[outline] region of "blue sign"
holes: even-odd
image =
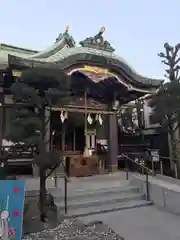
[[[0,180],[0,240],[21,240],[22,236],[23,213],[24,207],[24,198],[25,194],[24,187],[24,181],[22,180]]]

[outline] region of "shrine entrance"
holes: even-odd
[[[104,88],[97,86],[97,80],[98,76],[100,81],[107,77],[107,69],[99,68],[91,66],[84,66],[84,69],[87,69],[88,74],[84,73],[78,69],[71,74],[71,87],[72,95],[63,108],[58,107],[53,107],[51,117],[51,133],[52,137],[51,144],[53,149],[58,150],[68,159],[68,164],[70,168],[69,172],[71,176],[87,176],[100,173],[107,173],[112,165],[109,161],[108,142],[109,135],[108,131],[113,132],[109,129],[108,122],[109,115],[115,116],[115,121],[113,125],[116,129],[113,133],[113,142],[114,150],[113,152],[116,163],[115,165],[117,170],[118,140],[117,133],[118,135],[116,116],[118,106],[114,106],[114,109],[110,108],[108,96],[104,97]],[[90,71],[93,71],[93,79],[91,79]],[[95,78],[96,72],[97,70],[97,77]],[[115,100],[116,105],[119,104]],[[96,81],[92,80],[96,79]]]

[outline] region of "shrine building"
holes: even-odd
[[[31,50],[5,44],[0,44],[0,82],[1,86],[0,97],[1,104],[13,104],[9,90],[11,85],[16,79],[20,78],[23,70],[29,68],[40,68],[59,69],[59,71],[63,71],[70,76],[72,84],[71,88],[74,94],[68,103],[62,106],[54,106],[49,113],[50,120],[49,130],[47,136],[49,140],[49,148],[58,150],[62,152],[70,158],[70,171],[72,176],[81,176],[83,171],[87,173],[83,175],[91,175],[92,170],[90,164],[86,161],[78,160],[81,155],[91,156],[94,150],[96,152],[97,141],[107,149],[108,155],[106,161],[106,168],[110,171],[116,171],[118,158],[118,146],[121,136],[118,136],[117,111],[120,106],[148,94],[154,94],[162,83],[162,80],[149,78],[139,74],[122,58],[115,53],[115,50],[108,41],[104,39],[104,34],[105,28],[101,28],[99,32],[92,37],[86,38],[78,43],[74,39],[69,32],[69,27],[67,27],[64,33],[60,33],[53,45],[43,51]],[[8,109],[1,108],[0,123],[1,127],[0,132],[0,139],[4,138],[8,125],[9,120]],[[88,89],[86,93],[80,88],[85,80]]]

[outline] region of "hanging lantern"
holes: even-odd
[[[88,123],[91,124],[93,123],[93,120],[90,114],[89,114],[87,118]]]

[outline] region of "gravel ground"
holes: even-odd
[[[36,240],[44,240],[42,239],[51,240],[61,240],[59,239],[68,240],[84,240],[82,239],[91,240],[124,240],[123,238],[119,236],[111,229],[106,225],[101,222],[91,222],[86,225],[82,222],[76,219],[69,219],[67,220],[63,220],[62,223],[55,228],[53,229],[48,229],[48,225],[46,225],[46,229],[38,233],[33,233],[26,235],[21,239],[23,240],[27,239]]]
[[[23,236],[22,240],[28,239],[35,240],[44,240],[42,239],[51,240],[57,240],[61,239],[66,240],[103,240],[101,239],[110,240],[124,240],[119,236],[112,230],[108,228],[108,226],[104,224],[100,221],[95,221],[85,224],[81,221],[77,219],[66,219],[62,216],[61,222],[57,222],[57,218],[56,211],[50,208],[47,210],[48,223],[44,224],[39,220],[39,208],[36,200],[30,200],[28,210],[24,217],[23,226]]]

